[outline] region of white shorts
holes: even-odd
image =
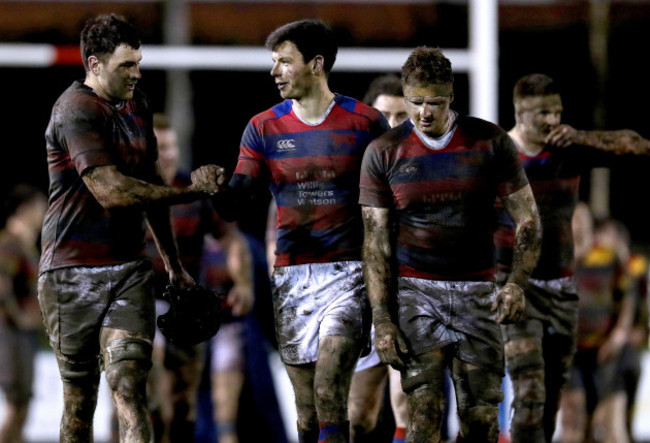
[[[237,371],[242,372],[244,369],[245,322],[241,321],[226,323],[222,324],[218,332],[211,340],[211,369],[212,373],[231,371]]]
[[[275,267],[273,274],[273,299],[276,333],[281,359],[285,364],[296,365],[309,363],[317,361],[319,338],[333,335],[349,337],[355,340],[364,340],[364,323],[370,320],[367,296],[364,289],[361,261],[344,261],[344,262],[320,263]]]
[[[375,348],[374,343],[375,330],[374,325],[371,328],[371,338],[370,336],[371,349],[368,355],[364,356],[359,359],[356,367],[354,372],[358,372],[383,364],[380,359]]]

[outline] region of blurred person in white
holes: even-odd
[[[32,185],[19,184],[10,192],[4,203],[4,215],[6,222],[0,232],[0,386],[3,390],[6,398],[5,416],[0,431],[0,443],[13,443],[23,441],[22,434],[27,417],[31,399],[34,374],[34,362],[38,341],[38,332],[43,330],[42,322],[36,294],[36,288],[39,254],[37,243],[47,205],[46,196]]]

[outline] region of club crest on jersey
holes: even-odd
[[[292,151],[296,149],[295,143],[295,139],[281,139],[276,142],[276,146],[279,151],[283,152]]]

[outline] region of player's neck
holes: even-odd
[[[322,121],[332,102],[335,96],[329,89],[327,85],[321,85],[317,88],[316,88],[310,93],[299,99],[293,99],[294,104],[293,109],[297,116],[302,120],[308,123],[316,123]]]
[[[529,156],[536,156],[543,150],[545,145],[531,142],[527,140],[517,126],[516,126],[508,132],[509,136],[513,139],[518,150],[519,151]]]
[[[99,97],[103,99],[107,102],[119,107],[119,105],[124,102],[121,100],[113,100],[109,95],[105,93],[101,86],[101,84],[97,81],[95,77],[88,75],[87,74],[84,84],[92,89],[95,94]]]

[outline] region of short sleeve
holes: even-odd
[[[383,158],[375,143],[371,143],[366,150],[362,162],[360,180],[360,194],[359,203],[362,205],[376,207],[390,207],[393,203],[393,198],[392,191],[388,182],[387,167]]]
[[[512,139],[503,130],[502,134],[495,139],[495,151],[497,186],[499,196],[506,196],[523,188],[529,183],[520,160],[517,149]]]
[[[62,137],[77,171],[81,175],[87,169],[91,167],[102,166],[114,164],[114,160],[106,144],[112,139],[108,126],[109,118],[106,114],[107,110],[97,102],[88,98],[82,98],[76,104],[76,109],[67,113],[66,120],[60,127]]]

